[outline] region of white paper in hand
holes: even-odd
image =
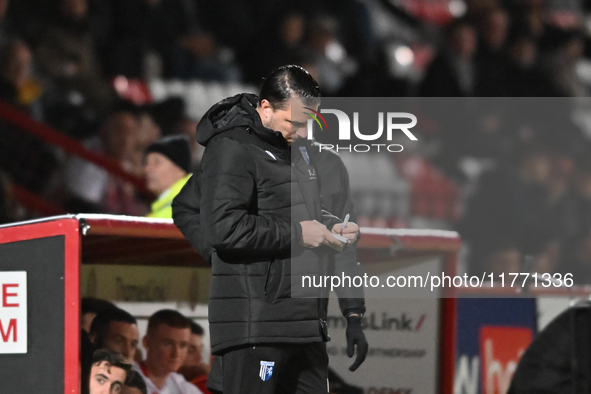
[[[342,243],[340,245],[329,244],[329,246],[336,250],[336,251],[341,252],[343,251],[349,240],[345,237],[338,234],[332,233],[330,234]]]
[[[333,236],[340,241],[345,244],[347,244],[349,240],[345,237],[341,235],[333,233],[332,234]]]

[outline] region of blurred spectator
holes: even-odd
[[[191,326],[191,333],[187,355],[183,364],[183,367],[190,367],[199,366],[203,364],[203,360],[202,355],[204,345],[203,343],[204,329],[198,324],[190,320]]]
[[[544,243],[540,251],[540,252],[535,255],[532,266],[529,272],[543,274],[545,273],[554,274],[561,265],[561,242],[557,238]]]
[[[252,57],[248,69],[259,76],[266,75],[272,70],[280,66],[295,62],[297,57],[303,49],[303,43],[306,31],[306,18],[302,13],[295,11],[288,11],[280,17],[280,22],[272,25],[268,27],[270,43],[266,41],[255,42]]]
[[[0,171],[0,224],[10,223],[16,221],[18,218],[18,208],[16,200],[12,189],[12,185],[8,177],[4,172]]]
[[[35,56],[41,71],[55,82],[61,91],[63,96],[72,96],[71,101],[83,103],[103,113],[109,109],[114,103],[115,93],[113,89],[103,76],[93,38],[89,29],[87,0],[52,0],[56,11],[52,18],[48,21],[48,25],[35,50]]]
[[[208,391],[206,386],[210,369],[209,365],[205,364],[202,357],[203,347],[203,340],[204,330],[200,325],[192,321],[191,322],[191,335],[189,343],[189,348],[183,365],[178,372],[185,377],[186,380],[189,381],[199,388],[203,393],[207,394]]]
[[[69,198],[65,203],[69,211],[78,212],[103,212],[101,206],[106,194],[109,174],[103,169],[78,157],[72,157],[66,165],[65,174],[66,187]],[[136,121],[132,114],[122,112],[111,115],[104,123],[100,131],[99,138],[93,138],[85,143],[86,147],[94,151],[105,154],[114,159],[122,159],[123,152],[129,152],[133,144],[134,132]]]
[[[289,9],[295,8],[300,11],[306,10],[310,0],[299,1],[296,7],[289,7],[294,3],[281,1],[265,0],[219,0],[215,2],[199,1],[200,21],[206,29],[212,32],[219,41],[233,49],[236,54],[236,60],[239,65],[243,79],[251,83],[259,84],[266,68],[258,58],[261,51],[266,51],[263,58],[268,58],[266,53],[273,52],[273,45],[276,40],[279,29],[278,26]]]
[[[111,308],[101,312],[93,320],[88,336],[97,349],[108,349],[121,354],[131,363],[133,362],[139,338],[139,333],[136,319],[127,312],[118,308]]]
[[[160,310],[152,315],[149,319],[147,333],[143,340],[143,345],[147,352],[146,360],[138,365],[137,370],[143,378],[150,392],[158,392],[164,394],[202,394],[199,389],[185,380],[182,375],[176,373],[182,365],[187,354],[191,332],[189,320],[181,314],[173,310]]]
[[[362,63],[367,59],[371,59],[374,55],[379,43],[375,31],[374,25],[370,11],[369,3],[365,1],[355,0],[326,0],[323,2],[317,2],[313,5],[323,7],[324,10],[333,13],[337,19],[340,28],[338,33],[341,40],[348,53],[358,62]]]
[[[195,137],[198,121],[185,115],[185,101],[179,97],[173,97],[152,106],[150,112],[155,121],[162,131],[162,136],[181,135],[187,135],[191,154],[192,169],[188,172],[196,172],[203,153],[204,147],[198,144]]]
[[[484,96],[491,96],[504,97],[508,95],[508,88],[504,79],[507,67],[507,60],[504,52],[509,30],[509,18],[507,13],[503,9],[497,8],[488,11],[483,17],[483,22],[480,26],[480,36],[481,38],[476,55],[476,61],[478,70],[479,88],[479,95]]]
[[[336,93],[342,86],[346,78],[354,73],[357,65],[354,61],[348,54],[338,36],[339,27],[337,19],[328,15],[321,15],[315,17],[310,21],[305,42],[305,48],[310,54],[311,65],[313,70],[317,70],[317,75],[314,75],[321,86],[325,95],[330,95]]]
[[[289,52],[294,52],[299,45],[301,45],[303,40],[306,29],[306,22],[304,17],[302,14],[295,12],[290,12],[285,16],[281,25],[280,24],[279,39],[280,37],[279,48],[273,48],[279,51],[283,51],[283,60],[286,60]],[[285,64],[283,61],[281,64]]]
[[[141,176],[142,172],[142,153],[148,143],[153,142],[159,135],[159,130],[152,121],[147,119],[148,115],[144,113],[137,115],[121,113],[121,118],[115,118],[114,129],[103,128],[101,135],[107,156],[117,160],[129,173]],[[145,204],[139,200],[132,185],[127,182],[112,176],[108,176],[105,185],[105,193],[101,202],[101,208],[103,212],[137,216],[142,216],[147,210]]]
[[[591,232],[588,230],[583,233],[573,238],[569,243],[565,249],[565,253],[564,264],[560,267],[560,271],[564,274],[571,273],[575,284],[587,284],[591,283]]]
[[[479,20],[485,17],[489,13],[493,10],[497,9],[501,6],[504,6],[504,0],[466,0],[467,10],[467,15],[470,19],[475,20]]]
[[[145,149],[161,137],[161,130],[158,124],[154,120],[147,110],[143,109],[136,114],[137,122],[137,141],[132,152],[130,159],[129,171],[139,176],[144,176],[144,170],[143,172]]]
[[[137,199],[133,186],[126,182],[109,174],[101,168],[77,158],[72,158],[66,169],[66,176],[67,188],[71,197],[68,203],[69,209],[78,212],[100,212],[141,216],[147,211],[147,207]],[[144,111],[138,114],[126,110],[113,113],[104,123],[99,131],[99,137],[89,140],[86,144],[88,148],[102,154],[120,163],[123,168],[132,174],[141,176],[143,172],[142,167],[142,161],[143,153],[147,146],[159,137],[159,130],[155,124]]]
[[[483,260],[483,253],[499,243],[501,239],[508,239],[513,240],[521,251],[527,253],[532,253],[540,243],[549,238],[559,227],[548,218],[548,193],[546,185],[550,177],[552,162],[546,149],[540,148],[531,148],[522,151],[519,156],[518,163],[518,170],[514,172],[511,167],[502,168],[483,175],[473,196],[468,202],[466,213],[460,226],[460,230],[471,246],[471,253],[474,260]]]
[[[92,322],[96,316],[98,314],[109,309],[113,309],[117,307],[110,302],[105,300],[88,297],[84,297],[81,301],[81,325],[82,329],[89,333]]]
[[[557,31],[555,34],[555,46],[548,60],[548,73],[553,77],[556,89],[560,96],[579,97],[587,97],[589,92],[587,88],[580,79],[577,73],[576,66],[582,55],[584,50],[584,40],[580,33],[576,31]]]
[[[513,97],[548,97],[559,96],[559,93],[553,88],[550,80],[540,69],[538,65],[538,49],[537,44],[534,38],[528,35],[521,35],[514,38],[508,46],[508,64],[506,72],[505,85],[509,90],[507,95]]]
[[[115,45],[113,50],[111,72],[135,78],[146,78],[150,75],[160,74],[158,70],[147,70],[154,61],[148,60],[156,58],[162,69],[162,77],[187,79],[196,78],[207,80],[232,81],[239,78],[238,69],[231,63],[231,53],[219,46],[215,39],[210,33],[203,31],[197,22],[196,0],[130,0],[115,3],[115,12],[114,35]]]
[[[181,134],[188,136],[188,138],[191,154],[192,169],[188,172],[196,172],[203,153],[204,147],[198,144],[195,137],[196,129],[198,122],[185,115],[186,111],[185,101],[179,97],[172,97],[152,106],[150,110],[151,115],[162,131],[162,136],[176,135]]]
[[[409,82],[394,76],[393,71],[394,67],[392,63],[392,58],[383,50],[376,50],[371,57],[364,59],[356,73],[345,81],[337,96],[344,97],[401,97],[408,96],[409,90]]]
[[[508,14],[501,8],[492,8],[485,14],[482,28],[480,32],[482,40],[481,46],[479,48],[479,52],[499,55],[504,48],[508,34],[509,23]]]
[[[514,20],[513,27],[519,31],[532,37],[539,38],[544,34],[545,28],[546,11],[544,2],[546,0],[519,0],[514,2],[504,2],[512,7],[512,11],[514,15]]]
[[[477,48],[477,40],[476,33],[471,24],[464,20],[458,20],[448,27],[445,46],[429,66],[420,88],[420,95],[427,97],[463,97],[476,95],[478,91],[477,81],[478,77],[474,59],[474,55]]]
[[[25,42],[19,39],[12,39],[4,42],[0,50],[0,100],[27,110],[34,119],[41,120],[43,113],[39,100],[42,93],[42,85],[32,77],[32,56],[28,47]]]
[[[462,120],[454,120],[455,124],[462,125],[456,128],[452,127],[441,135],[441,140],[446,144],[441,155],[446,156],[445,161],[456,164],[461,162],[460,158],[468,157],[477,159],[484,163],[489,163],[489,167],[504,162],[514,154],[515,146],[515,138],[511,131],[510,108],[497,100],[484,100],[473,110],[473,114],[468,115]],[[468,170],[463,168],[465,172]]]
[[[547,196],[546,203],[545,222],[549,228],[542,230],[548,240],[559,238],[566,239],[575,235],[577,231],[576,216],[572,193],[570,188],[571,184],[573,169],[573,165],[572,161],[554,152],[551,158],[551,168],[545,186]]]
[[[93,356],[93,362],[90,374],[89,394],[107,394],[120,393],[127,378],[131,371],[131,366],[119,353],[104,349],[98,349]]]
[[[139,373],[132,369],[131,373],[131,377],[128,378],[120,394],[148,394],[146,385],[143,379]]]
[[[305,62],[305,68],[309,70],[312,63],[319,72],[313,76],[325,90],[324,94],[333,94],[339,86],[326,87],[321,80],[331,67],[339,75],[327,75],[329,83],[338,81],[352,74],[355,70],[355,65],[372,56],[377,43],[367,2],[356,0],[326,0],[320,1],[303,0],[296,2],[222,0],[226,7],[216,6],[220,10],[206,9],[210,22],[217,35],[222,37],[236,49],[246,81],[260,84],[260,78],[269,71],[281,65],[292,63],[303,66],[302,57],[314,58]],[[223,28],[229,19],[236,28],[236,32]],[[323,42],[330,43],[326,47]]]
[[[507,242],[500,242],[500,243],[490,248],[487,252],[483,254],[481,265],[475,265],[473,273],[476,274],[480,274],[485,271],[488,276],[491,272],[493,275],[494,281],[500,280],[498,275],[505,274],[507,281],[509,273],[517,273],[521,272],[521,265],[522,255],[520,250],[515,244]]]
[[[146,151],[146,160],[145,171],[147,186],[153,193],[159,196],[157,200],[151,204],[151,211],[148,215],[149,217],[166,218],[172,218],[172,201],[180,191],[191,176],[191,153],[187,136],[169,136],[151,144]]]

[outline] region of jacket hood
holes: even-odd
[[[287,142],[280,132],[274,131],[263,126],[259,115],[256,109],[258,98],[255,94],[243,93],[225,99],[217,103],[206,112],[199,123],[196,130],[196,139],[199,144],[206,146],[214,136],[221,134],[232,129],[240,127],[249,129],[261,139],[273,145],[287,147]]]

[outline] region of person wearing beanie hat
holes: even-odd
[[[151,212],[146,216],[158,218],[172,218],[172,212],[171,205],[174,198],[192,175],[190,172],[191,164],[191,155],[188,138],[187,136],[175,135],[163,138],[151,144],[146,150],[146,154],[145,175],[148,189],[158,195],[158,199],[151,204]]]

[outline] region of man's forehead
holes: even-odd
[[[101,361],[98,365],[95,365],[95,367],[103,371],[108,371],[106,372],[110,373],[110,369],[111,365],[109,362],[105,361]]]
[[[160,337],[175,338],[173,339],[183,338],[187,340],[190,338],[191,332],[189,327],[185,328],[179,328],[167,325],[168,324],[161,324],[156,327],[156,332]]]
[[[124,369],[117,366],[112,366],[109,362],[105,361],[101,361],[100,364],[96,365],[93,366],[93,369],[98,369],[98,371],[93,373],[95,373],[100,372],[105,373],[110,376],[110,375],[117,374],[126,374],[126,373]],[[125,379],[125,377],[122,378]]]
[[[101,372],[111,375],[112,373],[116,373],[117,370],[120,369],[123,371],[121,368],[117,367],[113,367],[110,363],[106,361],[103,361],[99,363],[101,364],[96,365],[95,367]]]

